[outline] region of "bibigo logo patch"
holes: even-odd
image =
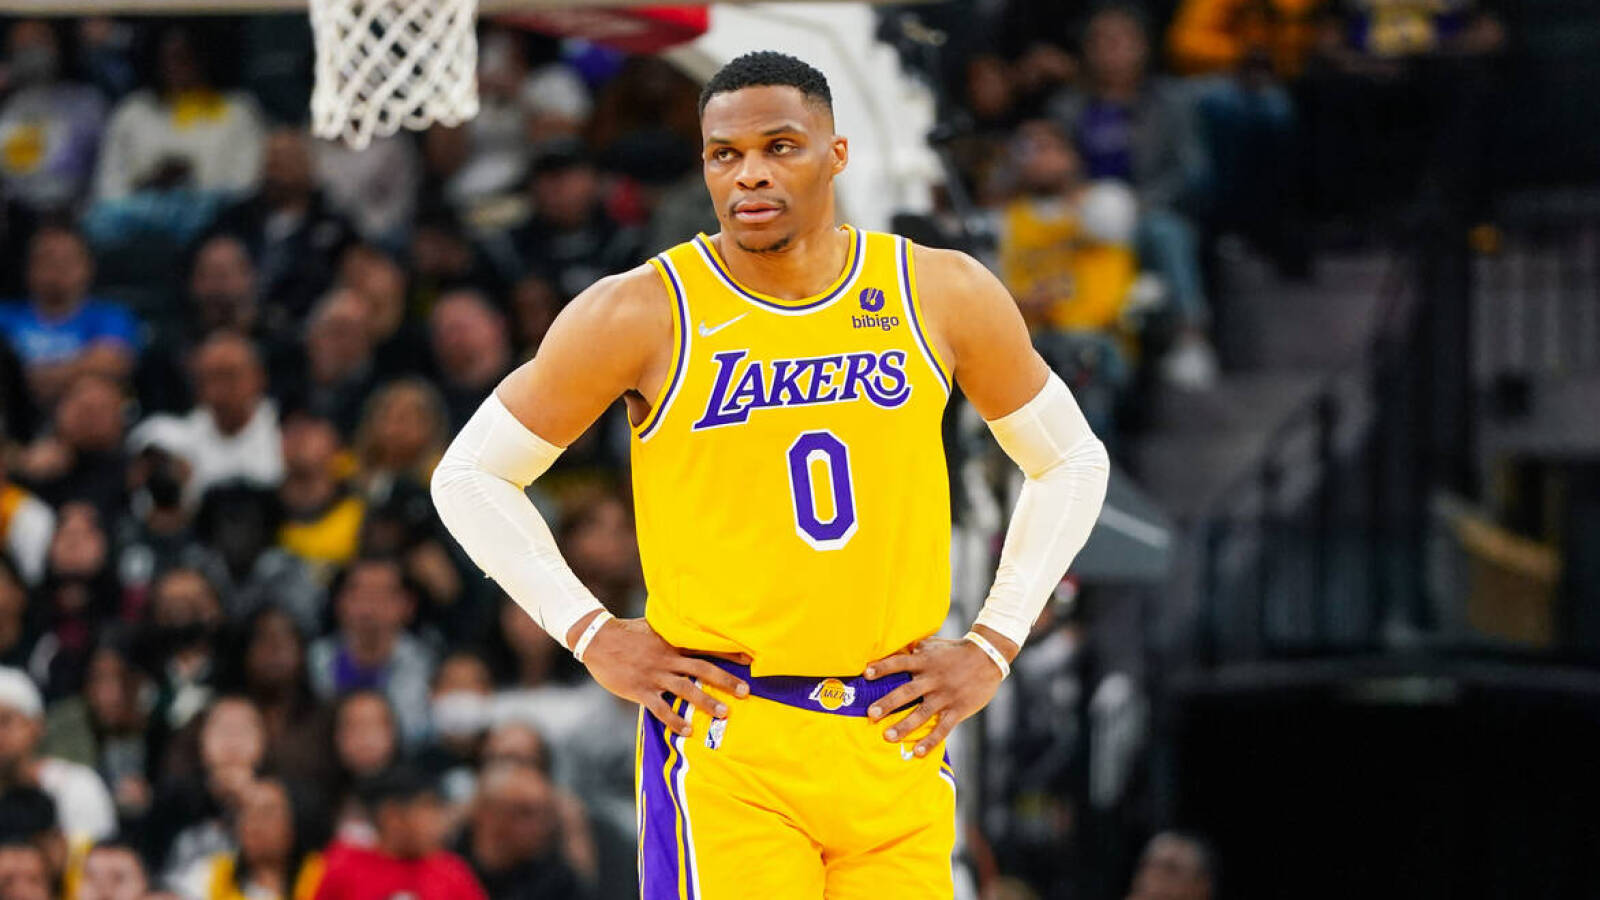
[[[836,678],[827,678],[818,682],[807,697],[826,710],[834,711],[846,706],[852,705],[855,701],[855,689]]]

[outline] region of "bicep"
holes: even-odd
[[[938,309],[936,324],[949,350],[955,378],[966,397],[985,420],[995,420],[1016,410],[1037,395],[1048,377],[1048,367],[1032,346],[1031,339],[1016,302],[1001,282],[980,263],[962,254],[941,250],[937,255],[918,249],[919,257],[931,257],[918,265],[931,269],[933,277],[919,278],[920,283],[940,286],[933,306]]]
[[[533,358],[508,375],[495,390],[502,401],[523,425],[543,439],[562,448],[571,444],[623,394],[636,389],[661,346],[670,346],[671,321],[663,297],[659,305],[637,296],[638,279],[623,283],[608,278],[586,291],[560,312]]]

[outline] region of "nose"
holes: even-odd
[[[740,167],[736,174],[736,182],[741,189],[751,191],[771,186],[767,168],[764,162],[759,159],[759,154],[746,154],[741,162]]]

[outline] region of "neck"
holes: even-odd
[[[841,229],[828,225],[796,235],[781,251],[753,252],[741,248],[736,240],[724,232],[713,239],[719,254],[738,281],[764,293],[785,299],[800,299],[820,293],[835,281],[847,262],[851,237]],[[831,223],[833,219],[830,211],[823,221]]]
[[[285,886],[284,879],[287,860],[279,858],[259,859],[247,863],[249,881],[278,895],[283,895]]]

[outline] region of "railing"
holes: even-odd
[[[1465,228],[1437,221],[1414,231],[1392,258],[1374,336],[1361,358],[1331,376],[1269,436],[1258,459],[1214,498],[1200,522],[1199,619],[1196,625],[1197,662],[1203,664],[1370,651],[1398,638],[1427,633],[1432,625],[1424,577],[1429,499],[1435,489],[1465,490],[1472,481],[1468,306],[1465,302],[1469,253]]]

